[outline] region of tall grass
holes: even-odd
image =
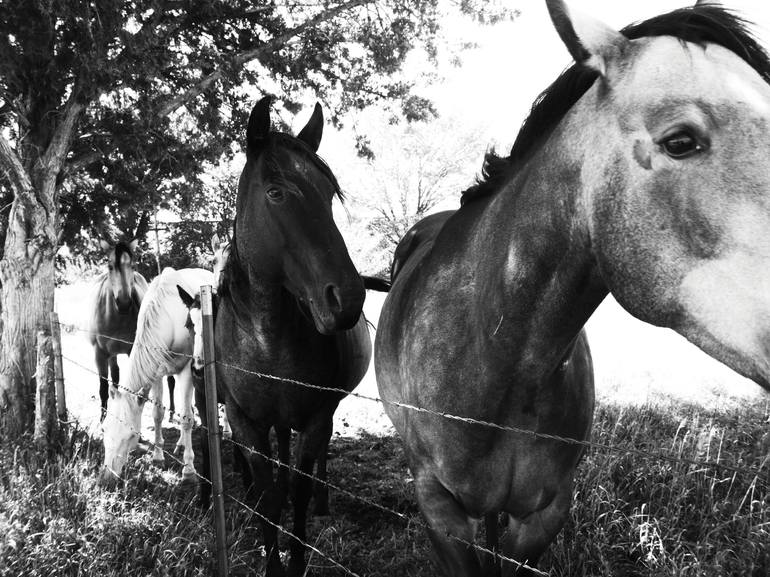
[[[757,476],[591,449],[579,469],[570,519],[539,566],[555,576],[765,576],[770,574],[770,447],[767,409],[762,408],[704,415],[689,407],[625,408],[603,405],[597,409],[593,440],[602,444],[681,456],[687,459],[716,461],[760,472]],[[104,491],[95,484],[101,457],[101,446],[81,431],[74,431],[60,453],[51,457],[32,450],[27,438],[0,442],[0,576],[195,576],[212,574],[213,527],[210,513],[197,509],[194,488],[177,486],[178,466],[169,459],[169,469],[158,469],[141,456],[126,474],[128,480],[115,491]],[[340,487],[403,515],[397,517],[343,493],[332,492],[332,517],[313,518],[308,534],[314,546],[358,575],[391,577],[435,575],[430,549],[414,499],[412,483],[397,437],[365,435],[332,439],[328,479]],[[256,523],[250,513],[229,500],[227,513],[229,554],[233,576],[260,573],[263,564]],[[309,574],[329,576],[346,574],[319,555],[311,555]],[[231,472],[226,477],[227,492],[242,498],[240,483]],[[174,447],[174,431],[167,431],[167,449]]]

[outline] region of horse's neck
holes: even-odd
[[[297,329],[313,328],[312,321],[307,318],[301,309],[296,299],[278,283],[274,281],[251,276],[247,284],[237,288],[233,302],[237,310],[243,308],[245,309],[237,315],[243,320],[244,315],[258,335],[275,340],[284,334],[297,334]]]
[[[478,291],[477,298],[494,304],[491,308],[498,317],[495,326],[498,333],[517,339],[524,354],[553,355],[555,361],[561,358],[592,313],[607,293],[590,250],[590,238],[580,190],[580,158],[544,149],[525,164],[506,188],[491,198],[480,217],[482,226],[476,227],[476,237],[472,245],[479,254],[470,262],[484,262],[484,252],[493,247],[506,247],[487,260],[492,280]]]

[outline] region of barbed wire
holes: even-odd
[[[247,446],[232,439],[223,438],[222,440],[273,463],[320,483],[332,489],[384,512],[394,515],[407,522],[411,522],[425,530],[431,529],[429,526],[413,518],[364,497],[359,496],[348,490],[268,456],[254,448]],[[449,533],[445,533],[447,537],[479,551],[515,565],[519,568],[527,569],[539,575],[548,576],[548,574],[526,564],[491,550],[476,543],[471,543],[461,539]],[[165,409],[165,405],[160,405],[144,395],[128,389],[120,385],[116,385],[108,378],[110,384],[127,392]],[[62,355],[63,359],[93,374],[98,375],[94,370],[68,357]],[[170,456],[176,462],[184,466],[183,462],[160,446],[161,451]],[[194,469],[194,474],[200,479],[209,484],[213,483],[209,480],[202,476]],[[141,437],[141,433],[139,433],[141,441],[154,446],[158,445]],[[198,426],[208,433],[210,429],[202,424]],[[132,427],[117,417],[114,417],[125,425]],[[301,542],[301,540],[290,533],[286,533]],[[302,544],[312,548],[307,542]],[[111,470],[118,477],[118,473]]]
[[[753,476],[752,486],[756,484],[765,460],[758,470],[737,467],[716,461],[705,461],[643,451],[638,449],[618,447],[541,433],[436,411],[403,403],[393,402],[391,403],[408,409],[483,426],[488,426],[501,430],[584,446],[595,449],[600,449],[701,467],[715,467]],[[431,530],[428,525],[365,497],[360,496],[350,491],[262,453],[254,448],[242,444],[232,439],[222,440],[289,470],[322,484],[351,498],[427,530]],[[246,369],[219,361],[221,366],[247,373],[265,379],[289,383],[322,391],[346,394],[366,400],[385,404],[386,400],[350,392],[338,388],[316,385],[293,379],[284,378]],[[306,547],[350,575],[357,575],[310,544],[303,541],[279,524],[273,522],[251,507],[231,495],[224,493],[224,495],[278,530],[301,543]],[[511,563],[518,567],[527,569],[539,575],[548,576],[544,572],[475,543],[470,543],[448,533],[446,536],[481,552],[492,556],[497,560]],[[158,403],[144,395],[109,381],[112,385],[153,403]],[[64,359],[94,374],[98,374],[87,366],[63,355]],[[179,464],[184,465],[177,457],[161,447],[162,452]],[[195,475],[203,482],[211,484],[211,481],[194,471]],[[175,353],[185,357],[192,358],[191,354]],[[207,433],[209,428],[200,425]],[[165,411],[165,405],[159,404]]]
[[[284,534],[300,543],[352,577],[362,577],[357,574],[311,544],[303,540],[289,530],[279,524],[272,521],[260,512],[229,493],[223,491],[223,495],[263,521],[269,524]],[[141,435],[141,431],[135,431],[139,437],[139,440],[147,444],[159,448],[163,454],[179,465],[184,467],[185,463],[181,460],[173,453],[169,451],[164,447],[156,444],[146,439]],[[202,475],[193,467],[193,474],[202,482],[213,485],[212,481]],[[189,519],[193,522],[195,522],[199,529],[206,530],[211,529],[199,522]],[[124,482],[128,481],[110,468],[110,472],[116,476],[115,477]],[[133,428],[130,424],[123,420],[116,417],[116,419],[124,425]]]
[[[350,491],[290,465],[263,453],[253,447],[246,446],[232,439],[223,439],[223,442],[227,442],[246,451],[281,467],[322,484],[331,489],[386,513],[393,515],[406,522],[411,523],[425,530],[435,530],[415,518],[389,508],[368,498],[360,496]],[[526,569],[539,575],[548,577],[549,573],[544,572],[514,559],[475,543],[468,542],[446,531],[445,536],[464,545],[475,549],[483,553],[493,556],[499,560],[509,562],[516,565],[518,569]],[[208,432],[208,427],[201,425],[202,428]]]
[[[715,468],[742,475],[753,476],[765,485],[770,484],[770,469],[766,469],[769,479],[763,479],[762,469],[768,462],[767,457],[757,469],[742,467],[711,460],[696,459],[656,452],[652,452],[630,447],[622,447],[581,439],[540,432],[528,429],[506,425],[419,406],[408,403],[375,397],[340,388],[313,384],[294,379],[269,374],[244,368],[217,360],[214,364],[266,380],[296,385],[313,390],[338,394],[384,405],[386,404],[412,411],[468,424],[486,427],[502,431],[565,444],[580,446],[585,448],[654,460],[685,464],[696,467]],[[186,357],[192,359],[192,355],[149,346],[119,339],[114,339],[152,349],[159,349],[174,355]],[[60,322],[61,326],[69,326],[83,332],[92,332],[73,325],[67,325]],[[107,335],[97,335],[106,338],[114,338]]]

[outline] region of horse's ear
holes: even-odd
[[[191,308],[194,303],[194,299],[185,289],[178,285],[177,286],[178,293],[183,303],[184,303],[187,308]]]
[[[216,233],[214,233],[211,238],[210,244],[211,244],[212,251],[215,253],[218,251],[221,246],[221,241],[219,237]]]
[[[105,251],[105,252],[109,252],[110,251],[112,247],[109,242],[108,242],[104,239],[100,239],[99,242],[101,249]]]
[[[314,110],[310,119],[306,125],[297,136],[297,138],[304,141],[313,151],[317,151],[320,145],[323,132],[323,123],[324,125],[323,112],[320,103],[316,103]]]
[[[563,0],[546,0],[547,7],[552,21],[557,32],[572,56],[577,63],[595,70],[602,76],[606,75],[608,61],[620,52],[628,41],[624,35],[598,20],[580,13],[569,8]]]
[[[127,244],[132,254],[135,254],[138,244],[138,239],[135,238]]]
[[[252,110],[249,119],[247,130],[247,144],[249,148],[262,148],[269,133],[271,125],[270,120],[270,110],[272,99],[270,96],[265,96],[258,101]]]
[[[721,6],[721,3],[717,0],[697,0],[694,6],[698,6],[709,5],[717,7]]]

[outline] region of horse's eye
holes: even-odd
[[[702,151],[703,147],[693,135],[683,131],[678,131],[664,139],[661,143],[663,149],[668,156],[674,159],[683,159]]]
[[[266,190],[266,195],[270,201],[277,203],[283,201],[284,197],[283,191],[275,187],[271,187]]]

